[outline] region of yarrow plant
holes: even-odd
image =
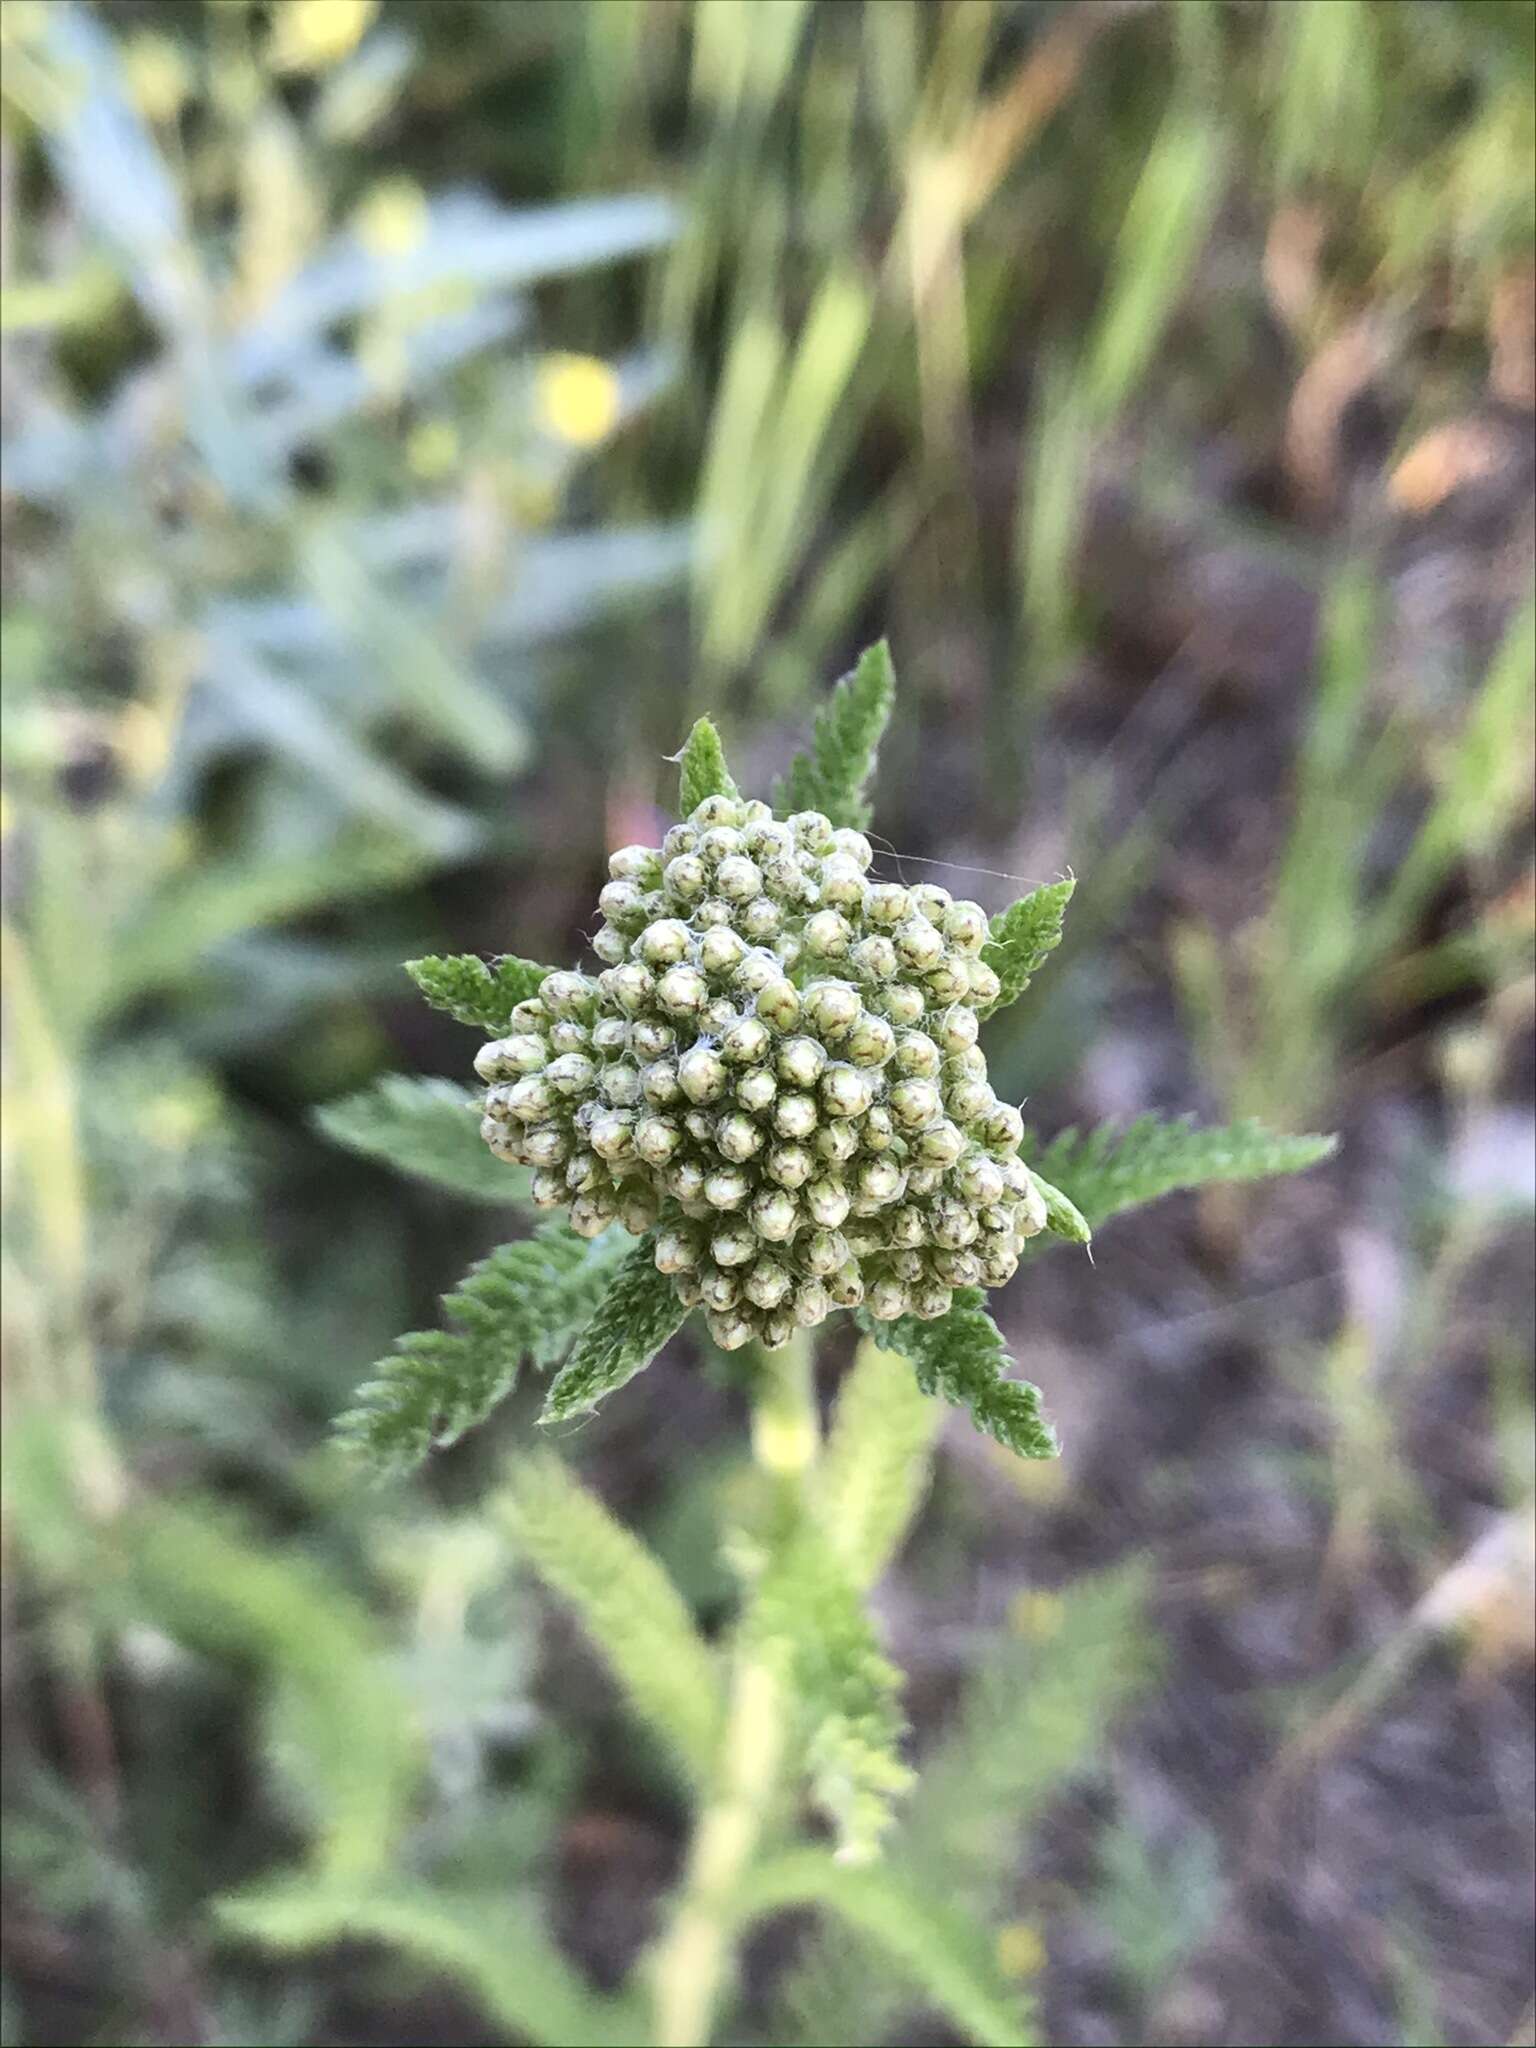
[[[1328,1140],[1276,1138],[1252,1123],[1214,1132],[1153,1120],[1039,1146],[990,1083],[980,1026],[1022,992],[1059,941],[1072,882],[1048,883],[992,918],[975,902],[875,874],[866,789],[895,693],[883,642],[838,684],[771,805],[738,791],[714,728],[701,720],[681,754],[681,820],[655,845],[612,854],[588,971],[458,955],[410,964],[427,999],[483,1032],[475,1091],[396,1077],[325,1114],[340,1140],[476,1197],[524,1199],[560,1217],[491,1254],[446,1301],[450,1327],[403,1337],[341,1425],[346,1443],[379,1470],[402,1472],[479,1421],[511,1389],[524,1362],[557,1370],[544,1403],[546,1422],[582,1415],[645,1367],[695,1309],[720,1351],[748,1351],[753,1453],[767,1492],[728,1550],[744,1591],[725,1649],[706,1647],[660,1564],[556,1463],[521,1459],[496,1507],[534,1569],[576,1608],[631,1701],[698,1788],[700,1813],[678,1903],[647,1967],[658,2042],[707,2040],[741,1931],[755,1913],[809,1903],[840,1914],[908,1971],[924,1994],[976,2040],[1022,2039],[1016,1999],[943,1907],[874,1872],[907,1782],[896,1673],[880,1652],[865,1600],[919,1503],[943,1399],[1014,1454],[1047,1458],[1058,1448],[1034,1387],[1017,1378],[985,1300],[1048,1238],[1085,1246],[1098,1222],[1171,1189],[1293,1170],[1325,1155]],[[865,1333],[824,1444],[811,1371],[809,1333],[847,1312]],[[832,1830],[832,1854],[785,1848],[783,1789],[800,1780]]]

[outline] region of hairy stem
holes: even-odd
[[[776,1793],[783,1759],[785,1704],[780,1673],[757,1652],[742,1651],[735,1665],[713,1791],[696,1820],[677,1907],[651,1963],[657,2048],[704,2048],[733,1963],[730,1901],[755,1854]],[[794,1528],[820,1444],[809,1339],[799,1335],[783,1351],[765,1356],[754,1396],[751,1437],[754,1459],[781,1492],[783,1512],[774,1519],[781,1532]]]

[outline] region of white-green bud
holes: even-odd
[[[792,1195],[780,1189],[763,1189],[754,1199],[750,1213],[754,1229],[760,1238],[768,1242],[784,1242],[793,1236],[799,1222],[799,1210]]]
[[[964,1079],[950,1085],[945,1094],[946,1109],[961,1126],[971,1127],[988,1118],[996,1105],[996,1097],[990,1085],[984,1081],[973,1079]]]
[[[804,1199],[807,1212],[815,1224],[826,1229],[836,1229],[847,1218],[851,1204],[849,1195],[841,1180],[822,1175],[808,1184],[805,1190]]]
[[[721,979],[729,977],[735,973],[746,951],[744,942],[736,932],[727,925],[705,931],[699,942],[698,964],[707,975]]]
[[[894,1276],[877,1278],[867,1290],[865,1298],[869,1313],[877,1320],[885,1322],[897,1320],[908,1312],[909,1304],[908,1290]]]
[[[639,1017],[631,1028],[630,1047],[636,1057],[643,1065],[655,1061],[671,1050],[676,1041],[676,1033],[671,1026],[654,1017]]]
[[[514,1035],[528,1033],[543,1035],[550,1021],[550,1014],[541,1000],[535,996],[521,1001],[513,1007],[509,1020],[509,1032]]]
[[[599,1183],[604,1174],[604,1168],[597,1155],[585,1146],[574,1151],[566,1163],[564,1174],[565,1184],[572,1193],[588,1192]]]
[[[703,799],[690,815],[690,822],[701,831],[724,828],[735,828],[741,823],[743,811],[742,802],[718,791]]]
[[[616,1207],[611,1197],[596,1191],[578,1195],[572,1204],[569,1214],[570,1227],[579,1235],[589,1238],[596,1237],[616,1219]]]
[[[895,930],[894,941],[898,954],[907,967],[917,972],[928,972],[936,968],[944,958],[945,946],[943,936],[932,924],[921,918],[911,918]]]
[[[896,1043],[894,1030],[884,1018],[867,1012],[857,1020],[846,1038],[845,1047],[848,1058],[861,1067],[880,1067],[892,1057]]]
[[[754,1015],[742,1018],[727,1029],[721,1039],[720,1054],[728,1063],[738,1066],[755,1065],[766,1058],[771,1044],[771,1034],[767,1025]]]
[[[706,1319],[711,1338],[722,1351],[731,1352],[742,1348],[754,1339],[754,1327],[751,1318],[739,1312],[730,1311],[725,1313],[709,1312]]]
[[[746,903],[737,920],[741,933],[755,944],[772,939],[779,933],[782,923],[782,912],[770,898],[759,896]]]
[[[792,1190],[803,1186],[811,1177],[816,1168],[813,1156],[807,1148],[797,1143],[787,1143],[773,1147],[765,1159],[765,1169],[769,1177],[780,1186]]]
[[[604,1057],[612,1057],[627,1051],[630,1041],[631,1027],[624,1018],[608,1016],[597,1019],[592,1026],[590,1039],[593,1052]]]
[[[794,1280],[788,1269],[776,1260],[761,1257],[752,1266],[745,1277],[744,1290],[747,1299],[760,1309],[769,1310],[779,1306],[791,1292]]]
[[[790,816],[787,823],[794,835],[796,844],[804,851],[813,855],[824,854],[832,850],[834,844],[832,822],[823,814],[816,811],[803,811]]]
[[[926,1163],[919,1160],[908,1168],[908,1196],[915,1201],[925,1201],[942,1190],[945,1179],[945,1167],[941,1164]]]
[[[709,865],[716,866],[727,858],[741,854],[744,842],[741,833],[732,826],[719,826],[704,831],[695,850]]]
[[[628,945],[623,935],[613,926],[605,924],[598,929],[591,942],[592,950],[600,960],[610,965],[618,964],[627,957]]]
[[[778,902],[792,905],[803,901],[806,879],[804,871],[796,857],[776,854],[767,856],[759,848],[758,857],[766,893]]]
[[[791,1139],[803,1139],[815,1131],[819,1122],[819,1115],[814,1097],[803,1093],[780,1094],[773,1113],[774,1129],[780,1136]]]
[[[899,1034],[892,1060],[893,1067],[900,1074],[930,1081],[939,1074],[942,1064],[942,1054],[933,1039],[921,1031],[909,1030]]]
[[[947,1249],[958,1250],[972,1244],[979,1234],[979,1225],[971,1207],[953,1197],[941,1195],[931,1205],[929,1215],[930,1234],[934,1243]]]
[[[575,971],[561,970],[547,975],[540,986],[539,999],[552,1017],[583,1017],[590,1014],[597,996],[596,984],[589,976]]]
[[[989,1150],[995,1153],[1011,1153],[1016,1151],[1023,1137],[1023,1120],[1018,1110],[1011,1105],[999,1102],[987,1116],[981,1130],[982,1139]]]
[[[953,901],[951,893],[939,885],[924,883],[913,886],[909,893],[913,911],[935,923],[942,923]]]
[[[669,1109],[682,1098],[682,1090],[679,1082],[677,1062],[669,1057],[653,1061],[641,1071],[641,1091],[646,1102],[656,1109]]]
[[[721,897],[732,903],[744,904],[759,896],[762,890],[762,874],[755,862],[743,854],[734,854],[721,861],[716,874],[715,885]]]
[[[694,1143],[703,1147],[711,1147],[714,1141],[715,1119],[706,1109],[694,1108],[684,1113],[683,1122],[685,1130]]]
[[[898,1249],[914,1249],[926,1243],[928,1235],[927,1217],[923,1209],[911,1204],[907,1204],[893,1211],[888,1224],[890,1243]]]
[[[899,962],[895,946],[891,939],[882,934],[871,934],[857,942],[850,951],[850,961],[863,979],[875,983],[888,983],[897,973]]]
[[[698,1204],[703,1200],[706,1176],[703,1166],[694,1159],[684,1158],[673,1163],[664,1174],[664,1185],[668,1194],[685,1206]]]
[[[703,1035],[718,1038],[738,1020],[738,1011],[728,996],[717,996],[708,1001],[698,1015],[698,1028]]]
[[[530,1194],[534,1205],[540,1208],[551,1208],[563,1205],[568,1194],[563,1173],[557,1170],[541,1169],[533,1174],[530,1186]]]
[[[647,926],[640,935],[635,947],[642,960],[654,967],[666,967],[684,960],[691,949],[692,937],[686,924],[676,918],[664,918]]]
[[[600,1117],[593,1123],[589,1136],[590,1147],[602,1158],[612,1163],[627,1160],[634,1155],[633,1134],[634,1119],[631,1111],[617,1110],[610,1114]]]
[[[687,903],[695,902],[703,896],[708,886],[709,876],[705,864],[696,854],[684,853],[668,861],[663,871],[663,882],[668,895],[676,901]]]
[[[746,1174],[737,1166],[731,1165],[714,1170],[707,1175],[704,1185],[704,1199],[714,1210],[729,1211],[738,1208],[746,1201],[751,1185]]]
[[[555,1104],[555,1093],[543,1073],[527,1075],[512,1085],[502,1097],[511,1116],[525,1124],[540,1121],[549,1115]]]
[[[863,1200],[883,1207],[898,1199],[903,1189],[905,1177],[900,1167],[892,1159],[878,1158],[864,1165],[859,1172],[857,1186]]]
[[[700,1277],[701,1295],[706,1307],[718,1313],[726,1312],[735,1307],[740,1297],[740,1282],[735,1274],[717,1265],[704,1270]]]
[[[516,1164],[522,1163],[522,1139],[521,1126],[510,1128],[487,1116],[482,1121],[480,1128],[481,1137],[496,1158],[504,1162]]]
[[[698,845],[699,831],[689,823],[682,821],[669,828],[663,839],[661,851],[663,862],[670,862],[673,858],[693,853]]]
[[[662,1009],[679,1018],[697,1014],[709,1000],[708,988],[704,977],[692,965],[676,965],[667,969],[655,986],[656,999]]]
[[[810,1329],[821,1323],[831,1311],[833,1305],[829,1291],[819,1279],[803,1279],[795,1289],[791,1311],[798,1327]]]
[[[815,1150],[823,1161],[833,1164],[841,1164],[854,1157],[859,1148],[859,1130],[857,1124],[847,1119],[821,1123],[814,1140]]]
[[[938,1089],[929,1079],[911,1078],[900,1081],[889,1091],[888,1106],[893,1119],[906,1131],[921,1131],[940,1117],[942,1105]]]
[[[641,1118],[635,1126],[633,1143],[636,1153],[648,1165],[655,1167],[665,1166],[677,1151],[683,1140],[682,1130],[671,1118],[657,1115],[648,1115]]]
[[[629,880],[648,887],[659,874],[661,864],[659,855],[655,850],[641,845],[635,844],[620,848],[610,855],[608,864],[610,877],[615,880]]]
[[[983,1153],[977,1152],[969,1155],[961,1161],[954,1175],[956,1187],[963,1198],[980,1209],[1001,1203],[1008,1188],[1000,1167]]]
[[[964,1249],[939,1249],[933,1253],[931,1261],[932,1269],[937,1278],[949,1287],[965,1287],[979,1284],[982,1276],[981,1258],[973,1251]]]
[[[557,1124],[541,1124],[527,1131],[523,1141],[523,1157],[529,1166],[544,1169],[551,1169],[563,1163],[572,1149],[572,1142],[567,1132]]]
[[[658,1233],[653,1250],[654,1265],[663,1274],[675,1274],[697,1266],[703,1251],[703,1237],[693,1226],[682,1225],[668,1228]]]
[[[876,1105],[867,1112],[860,1127],[860,1140],[864,1150],[876,1154],[884,1152],[892,1146],[896,1138],[895,1124],[888,1110],[883,1105]]]
[[[995,971],[984,961],[974,960],[970,963],[968,996],[972,1003],[979,1007],[989,1008],[996,1004],[1001,993],[1001,984]]]
[[[911,1313],[921,1320],[937,1320],[950,1312],[953,1298],[950,1288],[938,1280],[921,1280],[913,1287],[910,1294]]]
[[[811,952],[822,957],[840,957],[846,953],[852,936],[850,924],[837,910],[824,909],[818,911],[807,920],[803,930],[804,943]]]
[[[638,962],[630,961],[607,971],[611,995],[625,1012],[631,1015],[637,1014],[649,1004],[655,991],[655,984],[649,971]]]
[[[865,907],[868,921],[876,926],[894,928],[904,923],[910,914],[910,898],[908,890],[898,883],[888,882],[875,882],[869,889]]]
[[[598,906],[605,919],[622,931],[637,928],[643,916],[643,901],[645,892],[634,880],[611,880],[599,893]]]
[[[862,1014],[863,1004],[858,992],[847,983],[836,981],[818,981],[809,985],[803,992],[803,1010],[810,1027],[825,1041],[837,1039],[847,1033]]]
[[[788,1309],[782,1308],[761,1312],[758,1325],[758,1340],[764,1349],[772,1351],[782,1348],[792,1340],[796,1326],[793,1314]]]
[[[757,1236],[745,1223],[733,1222],[717,1228],[709,1240],[710,1256],[720,1268],[734,1268],[746,1265],[757,1255],[759,1248]]]
[[[848,860],[862,873],[867,870],[873,860],[873,851],[869,840],[863,833],[853,828],[843,827],[835,830],[832,835],[833,857]]]
[[[720,1119],[715,1132],[715,1143],[720,1153],[725,1159],[740,1164],[754,1157],[764,1142],[762,1131],[752,1117],[740,1112],[733,1112]]]
[[[776,1064],[779,1078],[800,1090],[812,1087],[826,1069],[827,1057],[823,1047],[810,1037],[797,1036],[786,1040],[780,1046]]]
[[[849,1261],[850,1251],[845,1237],[835,1229],[819,1228],[809,1234],[801,1251],[801,1262],[807,1271],[817,1277],[826,1278]]]
[[[745,953],[735,971],[732,984],[747,994],[757,995],[765,989],[782,981],[784,977],[779,963],[772,951],[758,946]]]
[[[641,1084],[639,1070],[632,1062],[624,1061],[605,1065],[598,1077],[598,1087],[603,1100],[613,1108],[634,1108],[641,1100]]]
[[[889,1253],[889,1271],[898,1279],[909,1286],[925,1277],[927,1273],[927,1262],[922,1254],[914,1250]]]
[[[849,1308],[860,1306],[865,1297],[865,1287],[858,1266],[851,1261],[837,1269],[826,1281],[828,1292],[832,1299],[838,1306]]]
[[[966,1137],[951,1120],[944,1119],[922,1132],[914,1140],[915,1149],[920,1159],[934,1166],[945,1167],[953,1165],[966,1151]]]
[[[872,1084],[866,1072],[851,1065],[839,1063],[828,1067],[820,1081],[819,1096],[822,1105],[833,1118],[843,1119],[862,1116],[872,1103]]]
[[[925,975],[925,983],[933,1000],[941,1005],[965,999],[970,985],[966,962],[959,956],[943,959]]]
[[[976,1043],[979,1028],[975,1013],[964,1005],[954,1004],[941,1012],[932,1019],[931,1029],[934,1039],[945,1053],[957,1053]]]
[[[730,928],[736,914],[733,906],[721,897],[714,896],[706,898],[694,908],[692,920],[695,929],[701,933],[709,930]]]
[[[990,935],[990,922],[984,909],[974,901],[962,899],[951,903],[945,911],[942,922],[944,933],[951,943],[967,954],[974,954],[980,951]]]
[[[898,1030],[914,1027],[922,1021],[927,1007],[925,994],[917,985],[910,983],[893,983],[879,991],[879,1002],[882,1012]]]
[[[712,1048],[696,1044],[677,1062],[677,1079],[684,1094],[694,1105],[704,1105],[718,1100],[726,1091],[728,1077],[724,1062]]]
[[[631,1235],[642,1235],[653,1227],[658,1217],[660,1202],[654,1190],[642,1180],[630,1180],[620,1189],[617,1205],[617,1218],[623,1228]]]

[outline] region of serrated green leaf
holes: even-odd
[[[905,1355],[914,1367],[920,1389],[968,1410],[977,1428],[1023,1458],[1049,1458],[1060,1454],[1055,1433],[1041,1413],[1039,1388],[1004,1376],[1012,1362],[978,1288],[956,1289],[953,1308],[943,1317],[928,1323],[909,1316],[887,1325],[860,1317],[884,1345]]]
[[[457,1896],[450,1890],[398,1885],[375,1889],[350,1888],[301,1878],[258,1885],[220,1900],[215,1911],[225,1929],[278,1952],[291,1953],[343,1943],[378,1942],[409,1956],[434,1976],[447,1976],[464,1985],[501,2027],[543,2048],[563,2048],[576,2040],[600,2048],[618,2048],[639,2038],[640,2017],[618,2000],[604,1998],[584,1986],[541,1926],[537,1900],[526,1896],[492,1907],[481,1894]]]
[[[393,1074],[314,1112],[314,1123],[334,1142],[403,1173],[426,1180],[472,1199],[501,1204],[524,1201],[528,1195],[529,1173],[495,1158],[481,1140],[478,1127],[481,1114],[479,1093],[445,1080]]]
[[[590,1241],[559,1224],[547,1224],[532,1237],[494,1250],[443,1303],[451,1328],[406,1334],[358,1392],[355,1407],[337,1421],[336,1433],[343,1446],[381,1473],[400,1474],[415,1468],[432,1448],[448,1445],[485,1417],[512,1388],[523,1361],[545,1368],[560,1357],[598,1306],[629,1241],[617,1230]]]
[[[806,1769],[815,1799],[834,1827],[842,1856],[853,1862],[871,1861],[894,1817],[895,1801],[912,1780],[897,1751],[905,1726],[898,1702],[900,1675],[881,1653],[862,1594],[818,1521],[807,1520],[779,1545],[758,1584],[742,1624],[742,1641],[782,1671],[801,1733]]]
[[[553,1457],[519,1460],[493,1510],[547,1586],[571,1603],[597,1650],[607,1659],[634,1708],[700,1781],[712,1767],[723,1709],[719,1670],[679,1592],[654,1555]]]
[[[820,1850],[790,1851],[759,1866],[734,1895],[734,1916],[740,1924],[772,1912],[819,1905],[880,1951],[885,1961],[980,2048],[1024,2048],[1030,2038],[1029,2020],[1019,1997],[1002,1979],[987,1936],[968,1916],[926,1890],[918,1888],[888,1869],[850,1868]]]
[[[811,752],[798,754],[775,789],[773,806],[782,814],[806,809],[822,811],[836,826],[865,827],[872,812],[864,792],[875,767],[878,747],[894,705],[895,677],[888,644],[883,639],[865,651],[852,671],[836,683],[830,700],[815,716]]]
[[[991,936],[982,949],[982,959],[997,975],[1001,986],[997,1000],[984,1008],[978,1007],[977,1016],[983,1020],[1020,997],[1049,954],[1061,943],[1065,911],[1076,886],[1071,877],[1041,886],[990,919]]]
[[[685,819],[709,796],[722,795],[735,799],[741,794],[727,766],[723,745],[716,729],[708,718],[699,718],[693,727],[681,756],[680,806],[679,815]]]
[[[1038,1173],[1031,1172],[1031,1177],[1040,1191],[1045,1203],[1048,1229],[1056,1235],[1084,1247],[1091,1242],[1091,1229],[1078,1207],[1060,1190]]]
[[[879,1578],[904,1537],[927,1484],[929,1453],[944,1411],[917,1386],[908,1360],[865,1339],[841,1385],[824,1453],[815,1475],[818,1514],[833,1547],[856,1588],[865,1589]]]
[[[515,956],[504,956],[489,965],[475,955],[427,956],[404,965],[428,1002],[454,1016],[458,1021],[495,1035],[506,1031],[514,1006],[534,996],[550,969]]]
[[[1096,1229],[1111,1217],[1177,1190],[1224,1182],[1246,1181],[1303,1170],[1329,1157],[1337,1147],[1336,1137],[1319,1135],[1279,1136],[1251,1119],[1227,1127],[1197,1128],[1190,1119],[1168,1120],[1149,1114],[1126,1126],[1106,1125],[1083,1137],[1075,1128],[1064,1131],[1043,1150],[1035,1153],[1025,1139],[1030,1168],[1062,1183],[1090,1226]]]
[[[649,1364],[665,1342],[679,1329],[687,1314],[669,1278],[655,1270],[652,1234],[647,1234],[624,1260],[549,1391],[540,1421],[548,1424],[591,1411],[603,1396],[619,1388]]]

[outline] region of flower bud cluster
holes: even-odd
[[[809,811],[778,822],[766,804],[713,796],[668,832],[660,850],[632,845],[612,855],[594,946],[599,973],[554,972],[512,1013],[510,1034],[481,1048],[475,1068],[486,1085],[482,1134],[496,1156],[532,1168],[535,1202],[568,1209],[572,1228],[593,1236],[616,1221],[635,1234],[655,1229],[655,1261],[686,1305],[702,1305],[715,1340],[729,1350],[754,1339],[772,1348],[841,1307],[863,1306],[880,1320],[944,1315],[958,1286],[999,1286],[1014,1274],[1022,1241],[1045,1227],[1045,1202],[1018,1154],[1022,1119],[990,1089],[976,1015],[997,997],[997,978],[980,956],[989,925],[982,909],[937,887],[873,880],[868,839]]]

